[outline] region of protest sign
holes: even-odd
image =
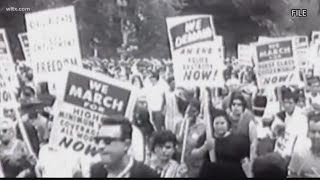
[[[220,36],[217,35],[215,39],[215,44],[218,52],[219,58],[224,59],[224,49],[223,42],[223,38],[224,37]]]
[[[261,89],[270,88],[285,85],[294,85],[300,83],[300,78],[299,73],[298,62],[296,58],[296,51],[295,44],[292,38],[283,38],[267,42],[261,43],[256,43],[254,50],[254,60],[256,67],[256,72],[258,83],[258,87]]]
[[[277,38],[275,38],[264,36],[260,36],[259,35],[258,40],[259,43],[272,41],[273,40]]]
[[[309,50],[309,54],[311,66],[315,67],[314,68],[314,75],[316,76],[320,76],[320,66],[318,62],[320,58],[320,41],[319,43],[320,35],[320,31],[312,31],[310,46]]]
[[[6,81],[8,85],[11,85],[15,87],[18,85],[18,82],[15,70],[15,64],[14,64],[12,55],[10,49],[9,42],[8,42],[5,29],[0,29],[0,77],[0,83],[5,83]]]
[[[7,38],[5,29],[1,28],[0,31],[0,62],[7,61],[9,61],[13,63],[12,55],[10,49],[9,44]]]
[[[5,29],[0,29],[0,105],[1,107],[5,107],[14,104],[16,104],[16,100],[14,94],[15,90],[13,89],[18,86],[18,81],[15,69],[15,64],[14,64],[12,56],[7,38]]]
[[[313,31],[312,33],[312,37],[309,49],[309,55],[308,53],[309,61],[309,67],[313,67],[315,77],[316,76],[320,76],[320,62],[319,64],[320,58],[320,42],[319,40],[320,36],[320,32],[318,31]]]
[[[0,29],[0,112],[1,118],[5,116],[4,110],[12,109],[16,115],[17,121],[18,126],[24,141],[26,144],[28,151],[33,155],[34,155],[30,142],[23,125],[21,120],[18,114],[18,107],[19,107],[15,94],[15,88],[18,87],[19,83],[18,82],[16,70],[12,55],[10,49],[6,34],[5,29]]]
[[[25,58],[26,61],[31,62],[31,58],[29,46],[29,42],[28,38],[27,33],[19,33],[18,36],[20,42]]]
[[[285,158],[286,157],[291,156],[295,146],[297,140],[297,136],[295,135],[290,134],[287,132],[285,132],[283,136],[277,138],[275,145],[275,147],[274,152],[278,152],[281,156]]]
[[[223,78],[222,71],[224,66],[223,59],[219,55],[217,45],[215,44],[216,38],[215,31],[213,25],[212,16],[208,15],[196,15],[192,16],[184,16],[167,18],[167,26],[173,63],[175,81],[178,86],[223,86]]]
[[[32,62],[32,66],[35,79],[36,82],[47,81],[51,84],[54,84],[58,80],[59,74],[66,66],[82,67],[80,50],[76,20],[75,15],[75,11],[73,6],[66,7],[31,13],[25,15],[26,20],[27,34],[29,41],[29,46]]]
[[[62,95],[57,98],[57,103],[54,110],[55,114],[54,118],[52,131],[50,137],[49,143],[55,147],[72,150],[76,153],[84,155],[93,156],[98,152],[92,137],[96,136],[101,125],[101,119],[111,115],[122,115],[131,119],[135,100],[135,94],[132,87],[123,82],[117,81],[101,74],[85,70],[71,68],[71,69],[62,73],[61,83],[57,84],[59,88],[58,89]]]
[[[311,38],[311,44],[310,42],[311,45],[317,43],[315,42],[319,41],[320,37],[320,31],[312,31]]]
[[[309,44],[308,37],[306,36],[296,36],[295,39],[296,46],[297,52],[297,57],[300,69],[302,72],[306,73],[307,69],[310,65],[309,60]]]
[[[242,44],[238,44],[238,60],[239,64],[244,66],[248,66],[252,67],[253,63],[252,62],[252,47],[250,45]]]

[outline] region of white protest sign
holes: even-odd
[[[218,52],[219,58],[224,59],[224,50],[223,41],[223,37],[221,36],[217,36],[219,35],[215,36],[215,44]]]
[[[320,37],[320,31],[312,31],[311,40],[311,44],[310,42],[311,45],[317,43],[315,42],[319,41]]]
[[[271,41],[262,43],[257,43],[254,49],[254,60],[256,67],[256,72],[258,83],[258,87],[262,89],[275,87],[285,85],[292,85],[299,84],[300,80],[298,64],[295,45],[293,38],[282,38],[275,40]]]
[[[12,55],[10,49],[9,43],[7,38],[5,29],[0,29],[0,77],[0,83],[5,83],[6,81],[8,85],[15,87],[18,85],[18,82],[15,69],[15,64],[14,64]]]
[[[252,53],[253,55],[252,47],[250,45],[242,44],[238,44],[238,58],[239,64],[246,66],[248,66],[252,67],[253,63],[252,62]]]
[[[54,147],[71,150],[80,155],[95,156],[98,150],[93,139],[97,134],[100,127],[102,118],[112,115],[122,115],[132,119],[132,114],[136,97],[134,88],[126,83],[115,80],[99,73],[86,70],[70,68],[72,69],[62,72],[61,81],[58,85],[58,90],[61,95],[57,97],[57,103],[55,107],[54,114],[55,114],[49,142]]]
[[[311,66],[315,67],[314,68],[314,75],[316,76],[320,76],[320,67],[319,63],[320,57],[320,41],[319,43],[320,35],[320,31],[312,31],[310,46],[309,50],[309,54]]]
[[[31,59],[29,42],[28,38],[27,33],[19,33],[18,36],[20,42],[25,58],[26,61],[31,62]]]
[[[296,46],[297,52],[297,56],[300,69],[302,72],[306,73],[306,69],[308,68],[310,63],[309,62],[309,56],[308,58],[309,52],[309,44],[308,37],[306,36],[296,36],[295,39]]]
[[[1,109],[4,107],[12,106],[12,104],[16,104],[16,99],[14,95],[15,90],[13,89],[18,86],[18,81],[15,69],[15,65],[13,61],[12,55],[10,50],[9,43],[7,38],[5,29],[0,29],[0,105]]]
[[[310,59],[309,58],[309,63],[312,64],[308,67],[313,66],[314,70],[314,75],[316,76],[320,76],[320,62],[319,64],[320,58],[320,31],[313,31],[309,49],[309,53],[308,55]]]
[[[25,14],[27,30],[27,34],[29,41],[29,45],[32,62],[32,66],[35,79],[36,82],[45,81],[55,84],[55,82],[59,80],[59,73],[67,66],[82,67],[80,48],[79,43],[77,26],[75,14],[75,10],[73,6],[66,7],[54,9]]]
[[[222,71],[224,66],[223,60],[219,54],[218,49],[215,43],[216,39],[215,30],[214,31],[212,16],[208,15],[194,15],[192,16],[183,16],[167,18],[167,26],[173,63],[175,81],[178,86],[213,86],[224,86]]]
[[[278,152],[282,157],[286,157],[291,156],[295,145],[297,140],[297,136],[295,135],[290,134],[287,132],[285,132],[283,137],[281,137],[277,138],[275,145],[275,147],[274,152]]]
[[[268,42],[272,40],[277,39],[275,38],[264,36],[259,36],[258,41],[259,43],[264,42]]]
[[[1,28],[0,29],[0,62],[7,61],[12,62],[13,64],[13,60],[9,45],[5,29]]]

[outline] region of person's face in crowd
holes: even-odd
[[[138,78],[137,77],[133,79],[133,85],[138,88],[142,88],[140,82]]]
[[[47,126],[49,134],[51,133],[52,127],[52,123],[54,122],[50,121],[47,121]]]
[[[222,87],[222,92],[221,93],[222,97],[224,97],[228,96],[229,92],[229,91],[228,87],[224,87],[223,89]]]
[[[27,71],[26,75],[27,81],[32,81],[33,79],[33,73],[31,69]]]
[[[189,105],[186,111],[186,112],[189,118],[190,117],[192,119],[196,119],[198,116],[200,112],[198,111],[200,110],[196,109],[198,108],[192,105]]]
[[[123,140],[121,137],[121,133],[122,133],[119,125],[113,125],[109,127],[108,126],[109,130],[106,131],[107,135],[103,137],[97,137],[95,140],[97,144],[100,151],[100,157],[103,164],[107,165],[107,167],[111,167],[114,165],[119,163],[127,153],[128,150],[130,146],[130,140]]]
[[[304,108],[306,106],[305,99],[306,98],[299,98],[298,103],[297,101],[297,105],[301,108]]]
[[[167,76],[165,69],[164,68],[160,69],[160,70],[159,74],[160,72],[160,76],[162,79],[166,79],[166,74]]]
[[[215,136],[219,137],[223,137],[228,130],[228,125],[227,121],[224,116],[219,116],[214,119],[213,126],[213,130],[215,134]]]
[[[307,78],[309,78],[313,77],[313,73],[312,70],[308,70],[306,74]]]
[[[312,143],[312,147],[318,151],[319,153],[320,151],[320,121],[314,122],[316,121],[310,121],[309,124],[309,133],[308,131],[309,139],[310,137]]]
[[[156,83],[159,81],[154,77],[150,77],[150,81],[153,86],[157,84]]]
[[[14,135],[13,128],[4,127],[0,127],[0,141],[2,142],[6,142],[10,141],[13,137]]]
[[[295,107],[295,103],[293,98],[289,98],[291,99],[285,99],[283,100],[283,104],[285,112],[289,113],[287,114],[292,114],[294,111]]]
[[[145,109],[147,108],[147,102],[144,100],[139,100],[141,99],[137,100],[137,107]]]
[[[244,106],[241,100],[237,99],[234,99],[231,105],[231,110],[233,114],[238,116],[242,114],[244,110],[243,106]]]
[[[169,161],[173,156],[175,152],[175,150],[174,143],[172,142],[166,142],[165,144],[161,145],[156,145],[154,150],[156,155],[159,159],[160,161],[165,162]]]
[[[13,109],[4,109],[4,116],[13,120],[15,119],[15,114]]]
[[[310,91],[313,96],[315,96],[319,93],[318,92],[317,88],[320,87],[320,83],[318,82],[314,83],[313,84],[312,82]]]
[[[173,79],[169,84],[170,89],[172,92],[175,88],[175,81]]]

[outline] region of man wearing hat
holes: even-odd
[[[277,106],[278,102],[274,101],[270,101],[270,99],[265,96],[259,95],[258,94],[253,101],[254,106],[253,107],[253,112],[255,116],[256,134],[257,141],[258,141],[256,152],[255,152],[257,156],[260,156],[270,152],[273,152],[275,144],[276,138],[282,134],[285,128],[285,127],[284,123],[279,123],[276,119],[276,113],[278,109]]]
[[[103,120],[102,125],[98,132],[98,134],[95,138],[95,142],[96,142],[99,149],[99,154],[101,161],[92,165],[90,169],[90,176],[96,178],[110,178],[114,177],[123,178],[148,178],[159,177],[159,175],[149,167],[140,162],[136,161],[133,157],[129,155],[129,149],[131,145],[133,128],[129,120],[121,116],[111,116]]]

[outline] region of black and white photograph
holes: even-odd
[[[0,0],[0,178],[296,178],[320,178],[320,0]]]

